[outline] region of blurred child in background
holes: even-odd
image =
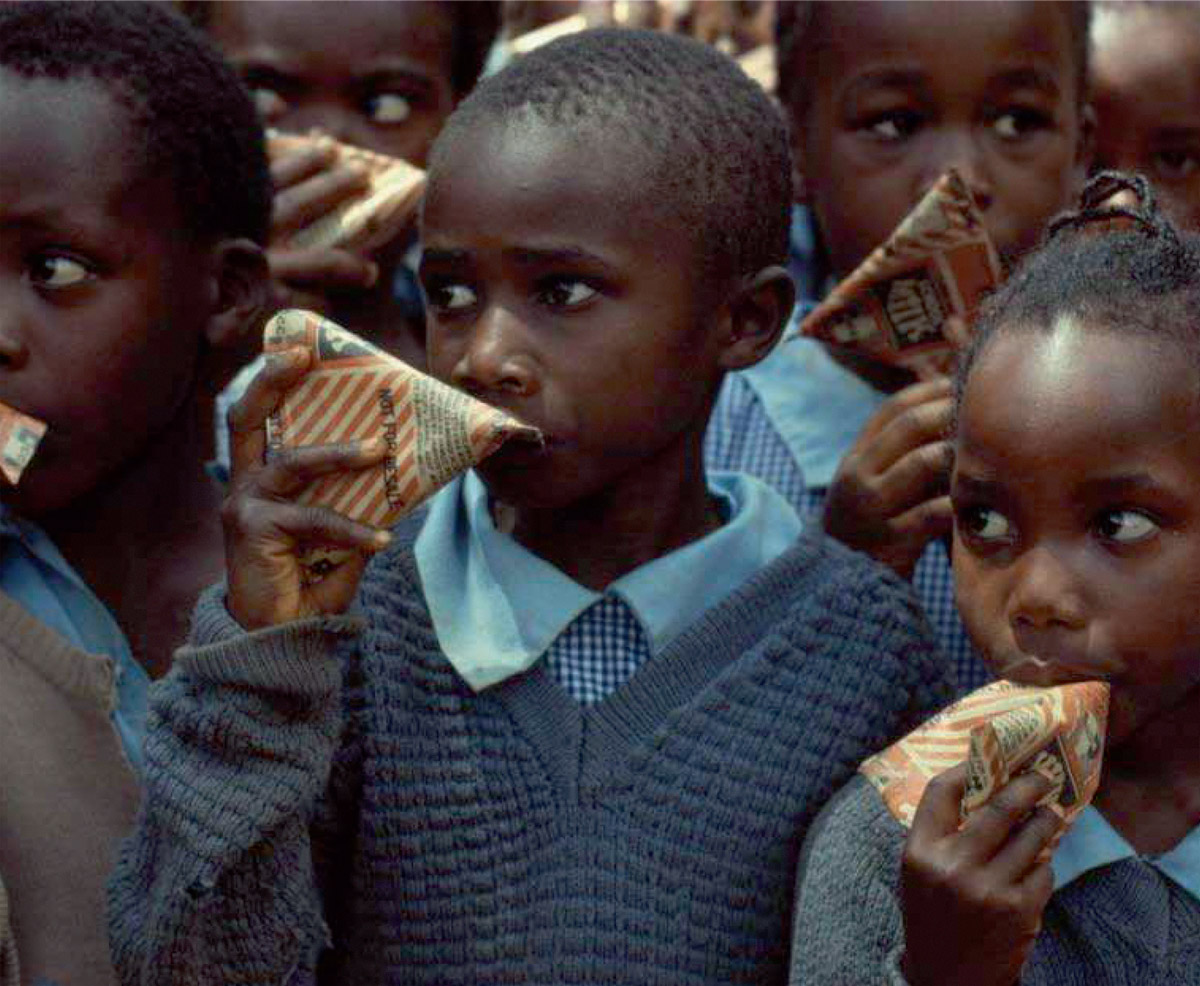
[[[796,314],[805,315],[831,283],[847,276],[887,236],[940,175],[954,166],[967,182],[1002,258],[1008,263],[1038,242],[1048,218],[1071,203],[1090,163],[1090,112],[1085,103],[1089,7],[1079,2],[913,3],[779,3],[776,18],[779,95],[789,116],[800,199],[808,208],[792,238],[811,259],[799,283],[818,294],[802,298]],[[986,680],[987,670],[972,651],[954,610],[949,561],[943,539],[952,525],[947,489],[951,451],[946,435],[952,405],[949,381],[914,383],[911,375],[807,341],[786,341],[759,366],[728,378],[714,413],[706,450],[711,467],[744,469],[773,483],[831,534],[913,580],[964,692]],[[798,466],[807,487],[798,499],[792,495]]]
[[[1152,183],[1163,209],[1174,222],[1188,229],[1200,229],[1200,4],[1189,2],[1170,3],[1124,2],[1096,4],[1093,14],[1091,72],[1092,99],[1097,112],[1096,166],[1144,174]]]

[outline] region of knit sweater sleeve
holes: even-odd
[[[352,618],[312,619],[245,634],[227,612],[220,586],[204,594],[197,608],[191,644],[177,652],[172,671],[153,688],[146,748],[145,791],[135,831],[124,844],[109,889],[109,926],[114,962],[124,984],[204,983],[234,980],[244,983],[293,983],[313,980],[318,955],[331,936],[323,916],[319,866],[325,856],[312,845],[314,831],[332,837],[344,808],[346,775],[353,773],[354,745],[345,728],[342,651],[353,649],[358,623]]]
[[[799,866],[789,982],[798,986],[907,986],[898,964],[903,950],[903,929],[898,897],[899,863],[906,831],[890,815],[878,794],[861,775],[854,777],[827,805],[810,829]]]

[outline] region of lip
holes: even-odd
[[[1110,662],[1085,661],[1072,654],[1071,659],[1022,653],[1017,653],[1009,656],[999,667],[999,677],[1016,682],[1049,687],[1086,681],[1104,681],[1109,679],[1116,670]]]

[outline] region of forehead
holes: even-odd
[[[1126,463],[1129,456],[1163,456],[1200,464],[1200,430],[1197,409],[1200,386],[1194,355],[1174,342],[1094,327],[1065,316],[1047,333],[1016,330],[994,338],[979,356],[970,374],[960,410],[958,444],[960,457],[982,457],[996,466],[1009,465],[1019,476],[1025,464],[1073,475],[1094,465]]]
[[[1064,91],[1073,90],[1077,69],[1067,10],[1062,4],[1047,2],[967,2],[914,0],[906,2],[821,3],[821,64],[815,83],[818,91],[868,73],[896,70],[915,73],[964,91],[1002,72],[1033,66],[1052,75]]]
[[[313,71],[328,71],[335,68],[353,73],[372,61],[402,57],[421,64],[439,64],[450,61],[453,38],[453,16],[449,4],[416,0],[354,0],[311,0],[307,2],[265,2],[261,0],[236,0],[213,3],[211,30],[226,49],[243,56],[258,55],[290,58]]]
[[[1200,116],[1200,8],[1177,10],[1156,6],[1131,5],[1129,9],[1102,7],[1095,12],[1092,31],[1092,79],[1098,97],[1137,101],[1163,125],[1168,125],[1172,118],[1182,116],[1194,120]]]
[[[18,213],[41,212],[59,214],[73,222],[117,216],[141,176],[141,162],[128,116],[102,83],[87,75],[67,80],[26,79],[0,69],[0,164],[0,214],[10,221]]]
[[[592,243],[623,254],[637,247],[679,261],[681,248],[690,250],[697,234],[683,219],[662,204],[646,153],[600,128],[566,128],[527,118],[476,124],[454,134],[431,170],[423,217],[423,234],[428,242],[447,236],[493,241],[557,237]]]

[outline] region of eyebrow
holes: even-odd
[[[1086,494],[1104,496],[1110,496],[1134,493],[1157,489],[1161,486],[1150,473],[1143,472],[1122,474],[1083,481],[1079,490]]]
[[[999,85],[1009,88],[1029,88],[1042,90],[1053,95],[1058,95],[1061,90],[1060,84],[1054,73],[1038,67],[1027,66],[1000,72],[989,81],[992,86]]]
[[[521,266],[530,267],[559,265],[568,266],[591,266],[614,272],[615,268],[609,261],[589,251],[573,247],[545,248],[515,247],[504,251],[505,258]],[[425,248],[422,253],[421,264],[462,264],[470,258],[469,251],[458,249]]]

